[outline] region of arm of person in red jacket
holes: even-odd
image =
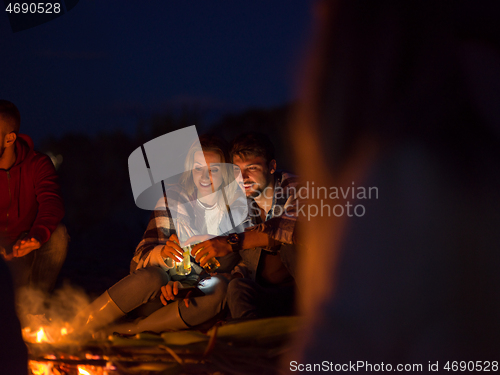
[[[49,157],[45,155],[39,155],[36,161],[33,169],[36,199],[39,205],[37,216],[27,236],[23,239],[17,241],[13,248],[13,255],[16,257],[21,257],[38,248],[47,242],[64,215],[64,207],[57,179],[57,175],[54,167]]]

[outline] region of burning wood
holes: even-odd
[[[67,325],[50,326],[46,325],[32,329],[25,328],[23,332],[29,351],[30,360],[29,365],[31,375],[76,375],[157,374],[163,372],[209,374],[227,374],[235,372],[262,374],[276,374],[278,355],[286,350],[285,346],[289,341],[289,335],[299,327],[299,320],[294,317],[275,318],[231,324],[212,329],[207,335],[197,331],[186,331],[166,332],[160,335],[156,334],[142,333],[129,338],[114,334],[105,340],[76,340],[63,330],[70,333],[72,328]]]
[[[105,375],[116,374],[116,367],[111,365],[107,366],[83,365],[74,365],[72,366],[65,363],[51,362],[41,362],[30,360],[28,366],[32,375]]]
[[[62,341],[72,330],[67,327],[61,327],[41,326],[33,331],[31,327],[24,327],[22,331],[24,341],[32,343],[56,343]]]
[[[49,375],[53,374],[52,369],[52,364],[47,362],[38,362],[30,360],[28,363],[28,366],[30,370],[33,375]]]

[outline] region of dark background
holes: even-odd
[[[52,21],[18,32],[13,32],[7,12],[0,13],[0,97],[14,102],[22,114],[21,132],[32,136],[37,149],[59,158],[58,171],[67,212],[64,221],[72,238],[67,259],[59,278],[81,286],[91,293],[99,293],[127,274],[129,262],[146,226],[150,212],[135,207],[129,181],[127,160],[130,153],[145,142],[173,130],[195,124],[199,133],[214,130],[229,140],[241,131],[256,130],[268,133],[277,146],[279,167],[292,169],[286,124],[288,115],[295,99],[295,87],[310,30],[312,2],[308,1],[258,1],[246,2],[96,1],[79,1],[74,8]]]

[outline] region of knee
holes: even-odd
[[[214,288],[214,295],[219,299],[224,299],[226,295],[228,287],[228,283],[226,279],[224,278],[220,278],[216,276],[215,279],[217,279],[217,283]]]
[[[52,244],[59,248],[66,250],[68,242],[69,242],[70,238],[67,232],[66,226],[62,223],[59,223],[58,225],[50,237],[49,240]]]
[[[227,292],[228,284],[227,280],[223,277],[217,276],[202,280],[199,287],[203,292],[204,291],[206,295],[211,295],[215,299],[219,299],[221,300],[225,298]]]
[[[54,263],[63,262],[66,257],[69,239],[66,228],[64,224],[60,223],[52,233],[48,241],[39,248],[36,252],[37,256],[43,257],[48,259],[49,257]]]
[[[159,290],[162,286],[168,283],[169,279],[168,273],[159,267],[152,266],[150,267],[142,268],[134,271],[135,278],[135,282],[143,288],[148,289],[155,291]]]

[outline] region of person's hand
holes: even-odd
[[[197,263],[199,263],[203,268],[210,258],[217,257],[221,257],[226,255],[232,252],[232,247],[227,241],[227,237],[215,237],[215,238],[208,240],[194,246],[190,253],[195,257]]]
[[[0,254],[2,257],[4,261],[8,261],[12,260],[14,256],[13,253],[7,254],[6,249],[4,247],[0,246]]]
[[[176,234],[172,234],[169,239],[163,247],[161,251],[161,256],[164,258],[168,257],[172,259],[173,259],[174,262],[181,262],[183,259],[183,251],[179,245],[179,241],[177,236]]]
[[[161,292],[160,299],[163,305],[167,305],[169,300],[174,300],[176,295],[178,294],[178,292],[179,288],[183,288],[183,285],[178,281],[170,281],[165,285],[161,287]],[[184,300],[185,306],[188,307],[189,305],[189,297],[191,293],[191,290],[186,296]]]
[[[28,254],[32,251],[37,249],[41,247],[40,243],[36,238],[32,237],[33,238],[25,238],[21,240],[16,241],[16,242],[13,247],[13,253],[12,253],[14,257],[22,257]]]

